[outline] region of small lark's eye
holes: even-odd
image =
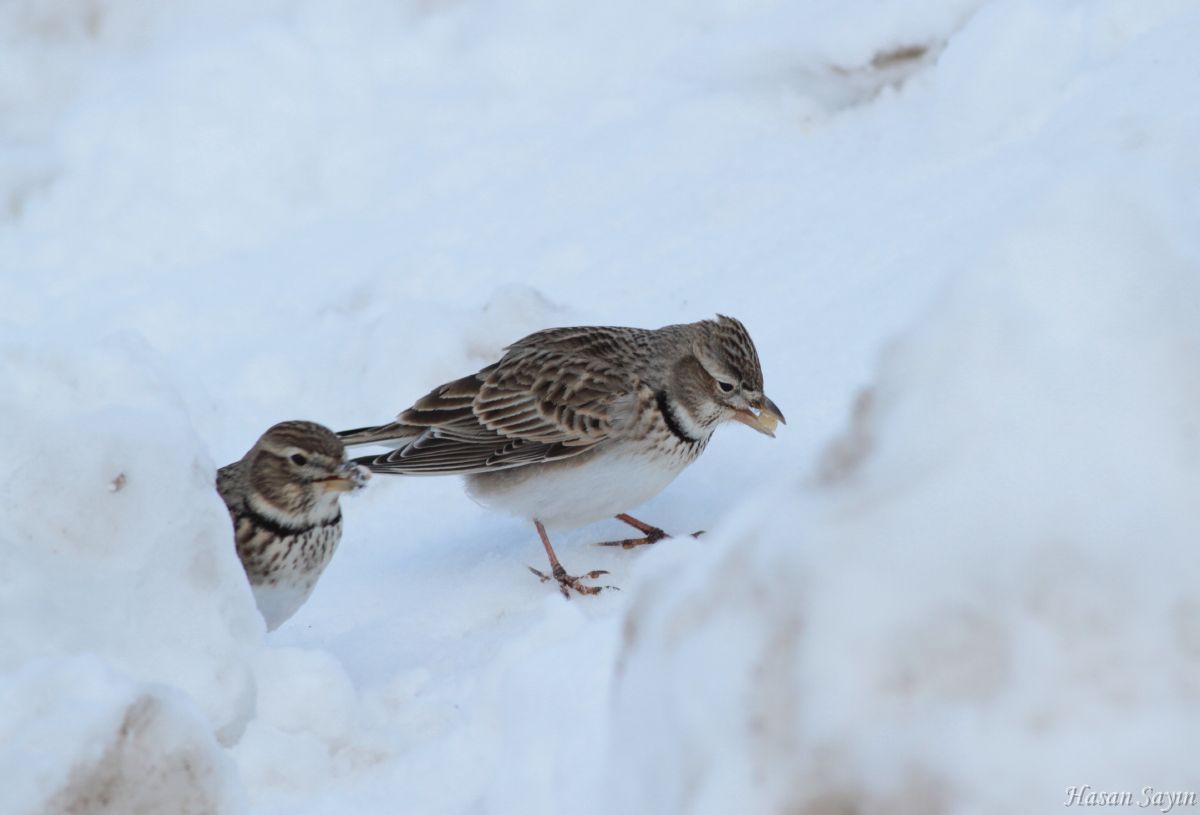
[[[722,391],[728,393],[734,391],[735,385],[731,383],[723,381],[718,381],[718,385]]]
[[[291,461],[298,466],[303,466],[308,462],[307,458],[301,454],[297,453],[290,456]]]

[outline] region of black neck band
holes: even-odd
[[[258,511],[248,502],[243,505],[241,515],[250,518],[257,528],[268,531],[280,537],[288,537],[305,533],[317,528],[321,528],[338,524],[342,519],[340,509],[334,517],[306,526],[291,526],[269,517]]]
[[[679,439],[688,444],[698,444],[701,439],[690,436],[679,422],[667,400],[666,392],[661,390],[655,394],[658,407],[669,430]]]

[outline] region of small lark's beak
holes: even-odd
[[[371,474],[369,470],[352,462],[347,462],[339,467],[335,474],[323,479],[318,482],[325,490],[337,492],[348,492],[364,487]]]
[[[734,419],[770,437],[774,437],[776,428],[779,423],[786,424],[786,420],[778,407],[765,395],[750,406],[759,410],[758,414],[751,410],[737,410],[734,415]]]

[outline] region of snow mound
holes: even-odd
[[[194,700],[212,729],[228,741],[242,728],[253,703],[252,659],[264,630],[233,546],[229,518],[213,486],[215,469],[205,453],[158,358],[135,336],[122,336],[80,345],[29,341],[0,341],[0,446],[6,453],[0,465],[0,573],[6,575],[0,597],[0,674],[16,670],[33,659],[67,658],[84,652],[99,656],[114,670],[136,680],[158,682],[179,688]]]
[[[885,356],[877,379],[859,401],[850,430],[829,453],[817,483],[750,506],[704,569],[666,571],[646,583],[626,622],[611,768],[618,812],[1053,812],[1066,800],[1066,785],[1103,782],[1106,789],[1195,789],[1200,777],[1183,746],[1200,725],[1200,604],[1197,600],[1200,474],[1200,257],[1194,233],[1165,213],[1162,179],[1090,181],[1067,177],[999,235],[997,242]]]
[[[207,723],[186,697],[167,688],[136,684],[113,673],[96,657],[75,657],[52,662],[38,661],[0,678],[0,695],[7,701],[0,714],[0,761],[6,769],[6,780],[0,792],[0,809],[12,815],[65,815],[69,813],[136,815],[170,812],[182,815],[222,815],[244,811],[232,762],[211,734]]]
[[[336,659],[326,653],[290,648],[274,648],[262,651],[256,664],[257,696],[256,717],[234,750],[242,774],[253,786],[276,787],[295,793],[309,792],[334,776],[339,751],[347,747],[356,721],[358,702],[353,685]]]

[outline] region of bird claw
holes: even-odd
[[[608,570],[594,570],[580,576],[569,575],[561,566],[556,565],[551,576],[531,566],[526,567],[543,582],[554,580],[559,584],[559,588],[564,597],[569,599],[571,589],[582,595],[594,595],[599,593],[604,589],[620,590],[619,587],[609,585],[599,586],[589,586],[582,583],[583,579],[595,579],[608,574]]]
[[[635,539],[629,539],[597,542],[592,545],[601,546],[614,547],[619,546],[625,549],[631,549],[638,546],[651,544],[657,542],[643,538],[637,538]]]
[[[647,533],[644,537],[610,541],[597,542],[595,545],[602,546],[619,546],[625,549],[630,549],[640,546],[653,544],[661,540],[673,537],[662,530],[656,529]],[[706,533],[703,529],[695,532],[691,533],[690,537],[697,538]]]
[[[664,539],[671,537],[665,531],[655,528],[650,528],[644,537],[610,541],[597,542],[595,545],[604,546],[620,546],[625,549],[631,549],[638,546],[652,544]]]

